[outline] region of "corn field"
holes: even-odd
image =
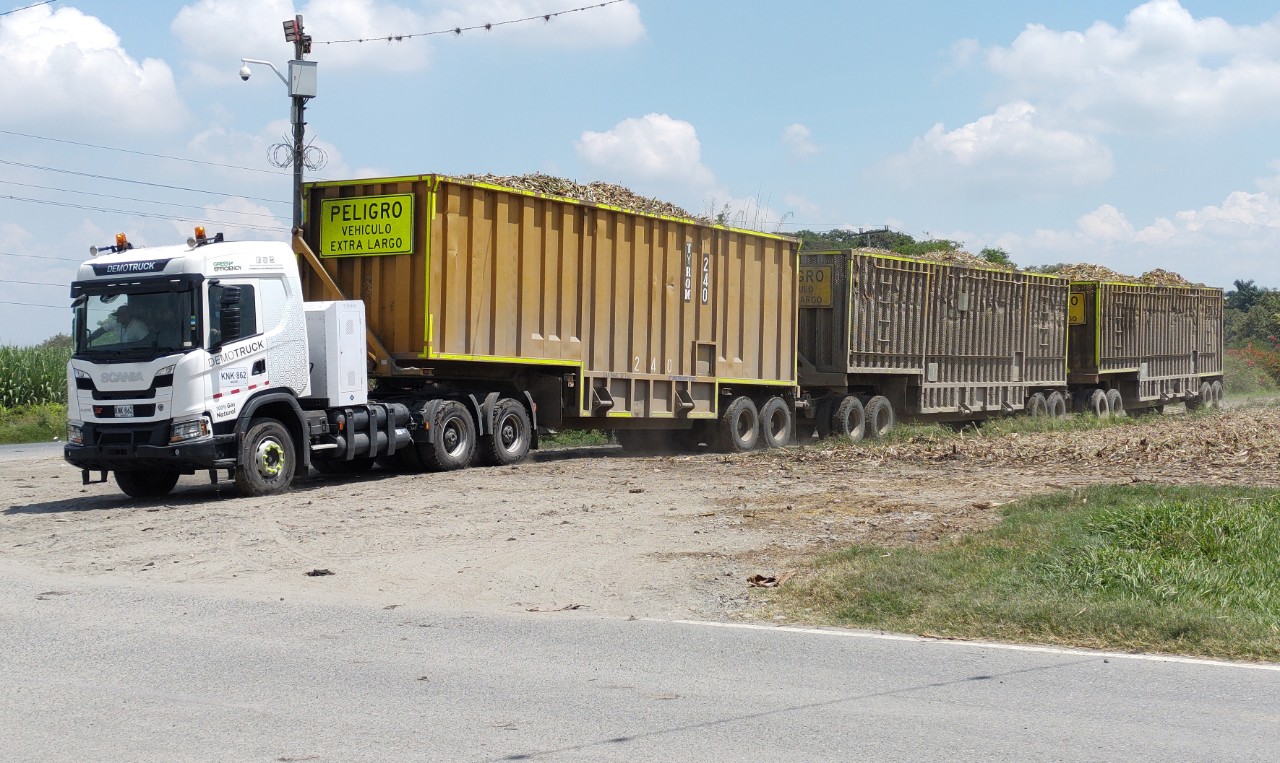
[[[55,347],[24,347],[0,346],[0,408],[13,408],[23,406],[66,402],[66,368],[71,352],[69,348]]]

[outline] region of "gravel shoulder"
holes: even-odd
[[[141,503],[124,498],[113,483],[81,485],[79,472],[45,449],[0,458],[0,564],[33,567],[75,578],[191,587],[232,597],[312,599],[389,607],[410,605],[457,611],[556,611],[578,609],[618,616],[751,620],[755,608],[746,580],[751,574],[776,575],[826,550],[856,542],[924,545],[995,524],[1002,504],[1023,496],[1105,482],[1196,482],[1280,486],[1280,409],[1270,406],[1234,409],[1209,416],[1155,416],[1138,425],[1083,432],[972,439],[948,444],[906,442],[877,448],[820,445],[739,456],[630,457],[613,447],[542,453],[526,464],[439,474],[371,473],[357,478],[311,475],[281,497],[241,498],[231,484],[210,485],[206,475],[186,476],[164,501]]]

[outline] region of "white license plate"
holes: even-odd
[[[116,405],[114,416],[118,418],[130,417],[134,416],[134,405]]]

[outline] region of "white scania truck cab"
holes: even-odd
[[[246,495],[266,495],[287,488],[296,473],[312,464],[335,471],[368,464],[410,444],[410,413],[404,404],[369,402],[363,303],[358,301],[303,302],[296,256],[284,242],[229,242],[198,229],[187,245],[134,249],[122,234],[82,265],[72,286],[75,350],[68,367],[68,439],[65,460],[80,468],[87,484],[95,471],[103,482],[110,471],[123,492],[137,498],[158,498],[173,489],[180,475],[207,470],[215,483],[221,470],[233,474],[237,487]]]

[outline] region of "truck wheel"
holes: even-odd
[[[520,402],[511,398],[503,398],[493,406],[493,433],[482,438],[479,452],[483,462],[489,465],[510,465],[520,462],[527,454],[531,446],[532,436],[532,425],[528,412]]]
[[[892,405],[888,399],[882,396],[875,396],[868,401],[865,407],[865,427],[867,439],[875,439],[889,432],[895,424],[895,416]]]
[[[1050,419],[1059,419],[1064,418],[1067,414],[1067,402],[1065,397],[1061,392],[1055,391],[1049,394],[1046,399],[1046,404],[1048,415]]]
[[[720,449],[727,452],[745,452],[754,450],[759,441],[760,429],[758,411],[753,401],[746,397],[738,397],[732,401],[722,414],[718,424]]]
[[[1025,403],[1024,409],[1028,416],[1037,419],[1045,418],[1049,415],[1047,401],[1043,393],[1032,393]]]
[[[235,473],[235,484],[244,496],[264,496],[284,491],[289,487],[295,474],[296,464],[295,445],[289,433],[282,423],[275,419],[265,418],[253,422],[241,441],[239,460]]]
[[[474,423],[468,411],[462,403],[455,401],[446,401],[439,407],[433,424],[434,436],[433,442],[423,444],[418,451],[427,469],[431,471],[445,471],[454,470],[467,466],[474,452],[476,437]]]
[[[841,396],[831,413],[829,420],[829,432],[840,438],[855,442],[863,440],[865,434],[865,413],[863,405],[857,397],[851,396]]]
[[[1105,391],[1107,407],[1111,416],[1119,418],[1126,415],[1123,399],[1119,390],[1113,388]]]
[[[761,426],[761,434],[766,448],[779,448],[787,446],[791,442],[793,418],[791,411],[786,401],[776,396],[768,399],[760,412]]]
[[[1221,409],[1223,406],[1223,386],[1221,381],[1215,381],[1211,383],[1212,398],[1212,402],[1211,406],[1216,409]]]
[[[135,471],[124,471],[118,470],[114,472],[115,480],[121,491],[132,498],[143,499],[157,498],[168,494],[175,487],[180,475],[176,472],[161,470]]]

